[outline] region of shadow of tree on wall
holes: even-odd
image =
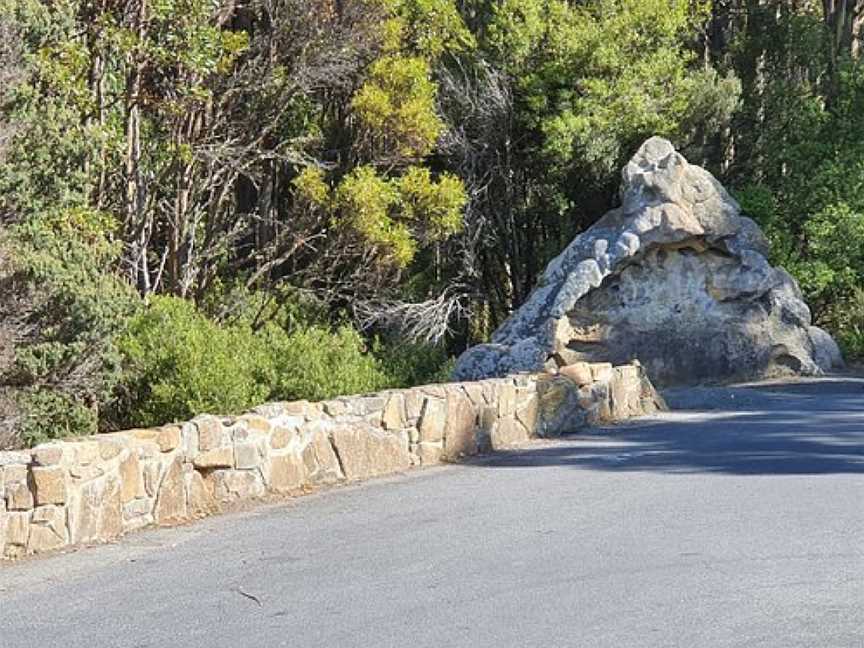
[[[652,471],[670,473],[706,472],[739,475],[812,475],[842,473],[864,473],[864,382],[851,379],[725,390],[731,397],[729,401],[743,403],[732,409],[708,411],[678,411],[626,425],[597,428],[566,437],[548,447],[503,453],[481,462],[484,466],[512,468],[516,467],[571,466],[578,469],[608,471]]]

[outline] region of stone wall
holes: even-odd
[[[527,374],[476,382],[426,386],[312,403],[304,401],[266,404],[238,417],[200,416],[189,422],[53,442],[20,452],[0,452],[0,557],[10,559],[80,544],[107,541],[149,525],[172,525],[218,512],[224,504],[271,495],[284,495],[329,485],[385,475],[517,445],[531,438],[561,435],[587,424],[616,421],[665,407],[638,364],[618,367],[602,363],[579,363],[563,368],[561,374]]]

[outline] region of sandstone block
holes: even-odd
[[[477,454],[477,444],[475,436],[477,417],[474,405],[461,389],[454,388],[448,391],[446,403],[447,414],[444,435],[444,450],[447,458],[452,459],[467,455]]]
[[[155,522],[160,525],[167,525],[176,524],[188,519],[185,484],[182,461],[178,457],[169,465],[158,490],[154,512]]]
[[[499,417],[505,417],[515,414],[516,404],[516,390],[514,385],[508,381],[500,384],[497,390]]]
[[[604,363],[592,363],[590,364],[592,376],[594,381],[603,382],[608,382],[612,377],[613,368],[612,364],[603,362]]]
[[[187,504],[187,510],[186,512],[188,517],[202,517],[218,511],[218,505],[214,498],[210,488],[208,486],[203,477],[199,472],[193,470],[184,472],[184,485]]]
[[[62,506],[41,506],[33,511],[27,542],[27,552],[33,554],[58,549],[68,544],[68,538],[66,528],[66,512]]]
[[[120,492],[121,502],[125,504],[133,500],[137,497],[143,497],[146,493],[139,459],[136,453],[132,452],[119,464],[118,472],[120,483]]]
[[[469,399],[470,399],[473,405],[478,409],[487,404],[483,391],[482,385],[468,382],[461,385]]]
[[[25,554],[29,539],[30,529],[30,512],[11,512],[6,514],[6,536],[5,555],[9,558],[18,558]]]
[[[513,447],[526,442],[529,438],[527,430],[512,415],[499,420],[492,430],[491,437],[491,445],[494,450],[498,450]]]
[[[335,430],[332,435],[333,442],[347,479],[359,479],[388,474],[405,470],[410,467],[410,458],[407,446],[400,437],[369,427],[349,427],[345,426]]]
[[[447,409],[446,401],[432,397],[426,397],[424,403],[418,427],[420,441],[430,442],[441,441],[443,437],[446,423]]]
[[[251,442],[237,444],[234,448],[234,464],[237,469],[251,469],[256,468],[261,464],[262,456],[258,444]]]
[[[180,426],[164,426],[166,427],[159,428],[157,441],[160,451],[164,453],[173,451],[180,447],[182,441],[181,430]]]
[[[71,542],[75,544],[111,540],[122,534],[122,509],[119,480],[116,475],[106,474],[104,476],[82,484],[72,496],[67,507],[68,522]]]
[[[52,466],[62,463],[64,456],[64,446],[60,444],[50,444],[40,445],[32,449],[32,456],[33,460],[37,465],[44,466]]]
[[[211,481],[215,499],[220,502],[226,502],[263,496],[266,491],[261,475],[256,471],[214,470],[206,479]]]
[[[417,447],[417,454],[423,466],[432,465],[440,463],[444,452],[443,444],[432,442],[420,442]]]
[[[275,455],[270,458],[269,483],[267,484],[270,490],[277,493],[286,493],[294,491],[303,486],[306,480],[306,467],[303,460],[293,453],[281,455]]]
[[[280,425],[274,429],[270,437],[270,447],[273,449],[283,449],[288,446],[297,433],[297,426],[290,426]]]
[[[310,404],[308,400],[299,400],[297,401],[283,402],[282,404],[285,414],[290,416],[305,417],[308,408]]]
[[[559,369],[559,374],[574,382],[577,386],[581,386],[589,384],[594,380],[592,376],[592,367],[586,362],[578,362],[564,366]]]
[[[312,432],[311,437],[302,452],[302,458],[309,483],[316,484],[323,484],[334,483],[344,478],[338,459],[331,444],[327,433],[322,430]]]
[[[99,446],[97,442],[89,441],[83,441],[74,443],[74,460],[70,463],[86,466],[96,463],[99,459]]]
[[[10,511],[29,511],[35,506],[35,500],[33,494],[26,482],[16,481],[17,482],[7,483],[5,487],[6,501],[6,508]]]
[[[397,430],[402,428],[405,424],[404,405],[404,400],[402,394],[394,393],[388,399],[383,411],[382,422],[385,429],[390,430]]]
[[[420,389],[414,388],[404,392],[404,397],[406,414],[407,420],[417,420],[421,416],[425,398],[425,396]]]
[[[537,431],[539,412],[539,399],[535,392],[517,405],[516,418],[526,429],[531,436],[535,435]]]
[[[40,506],[47,504],[61,504],[65,503],[67,490],[66,483],[66,472],[63,468],[54,466],[48,467],[34,466],[31,471],[34,487],[36,504]]]
[[[31,463],[31,456],[29,452],[7,451],[0,451],[0,466],[22,465],[25,466]]]
[[[199,451],[207,451],[218,448],[224,445],[227,440],[227,436],[223,426],[222,421],[214,416],[199,416],[192,420],[197,428],[198,444],[197,446]]]
[[[234,449],[230,446],[223,446],[199,453],[194,459],[193,463],[196,468],[204,469],[223,468],[231,468],[234,464]]]
[[[322,406],[326,414],[333,417],[339,417],[348,414],[349,409],[346,403],[340,400],[330,400],[322,403]]]
[[[245,426],[245,428],[253,432],[256,432],[264,434],[269,434],[272,428],[270,421],[265,417],[247,414],[238,418],[238,422]]]
[[[118,437],[112,438],[107,438],[108,435],[104,435],[106,438],[99,438],[98,443],[100,459],[104,461],[108,461],[118,456],[124,450],[124,444]]]

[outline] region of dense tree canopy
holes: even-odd
[[[432,378],[447,357],[486,337],[529,294],[547,261],[615,203],[619,167],[647,136],[662,134],[725,181],[771,237],[776,260],[798,276],[818,322],[832,329],[852,354],[864,353],[864,0],[50,0],[6,0],[0,4],[0,280],[4,295],[0,335],[0,413],[7,422],[0,443],[190,415],[205,409],[240,409],[267,398],[317,396]]]

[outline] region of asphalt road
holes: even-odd
[[[864,383],[852,379],[731,391],[719,390],[673,395],[673,401],[716,408],[709,412],[678,413],[484,459],[468,465],[451,466],[323,493],[283,504],[216,518],[182,528],[139,533],[114,545],[0,567],[0,648],[174,647],[535,647],[860,647],[864,646]]]

